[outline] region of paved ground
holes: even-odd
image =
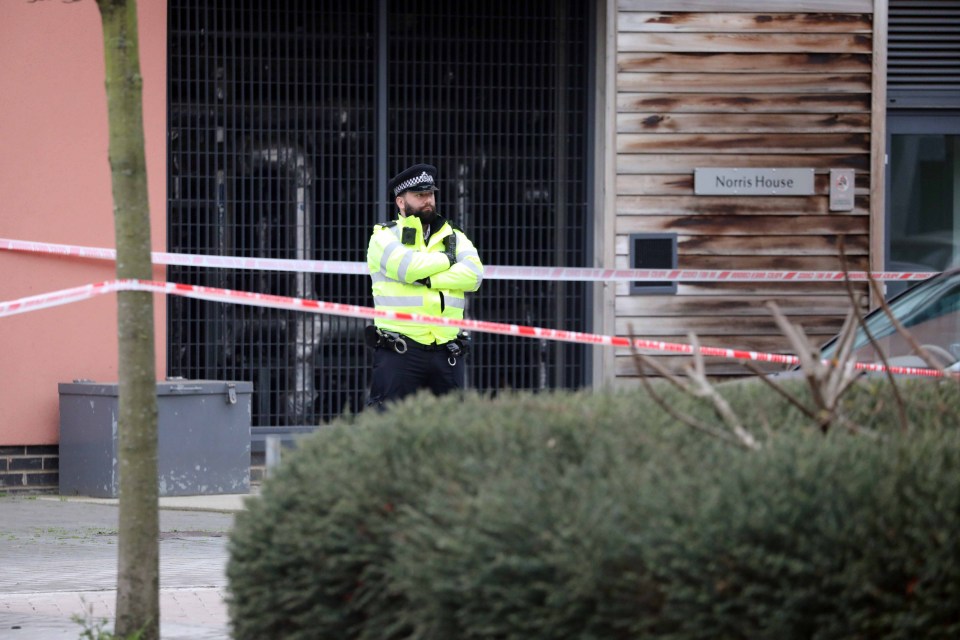
[[[55,496],[33,497],[0,497],[0,639],[24,640],[77,639],[85,627],[70,618],[83,616],[91,628],[106,619],[103,629],[112,631],[116,592],[117,500],[62,499]],[[224,601],[226,581],[227,535],[233,523],[233,513],[241,509],[245,496],[203,496],[192,498],[161,498],[160,586],[161,635],[164,640],[208,640],[229,638],[228,619]]]

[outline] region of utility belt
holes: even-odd
[[[389,348],[401,355],[406,353],[409,348],[428,352],[439,351],[448,353],[447,361],[451,366],[455,366],[458,357],[466,357],[471,349],[472,338],[467,331],[460,331],[455,339],[443,344],[437,344],[425,345],[397,332],[385,331],[371,324],[366,326],[364,332],[364,341],[367,346],[374,349],[381,348]]]

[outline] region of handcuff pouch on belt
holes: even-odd
[[[449,366],[455,366],[457,358],[461,357],[465,358],[471,351],[472,338],[467,331],[460,331],[455,339],[450,341],[445,344],[449,354],[448,359]]]
[[[373,325],[367,325],[364,329],[364,341],[367,346],[373,349],[376,349],[382,346],[387,346],[399,354],[404,354],[409,349],[405,338],[401,334],[394,332],[384,331]]]
[[[371,324],[364,327],[364,341],[367,346],[373,349],[387,347],[402,355],[408,351],[407,338],[399,333],[382,330]],[[472,338],[467,331],[461,331],[455,339],[443,344],[449,354],[447,359],[449,366],[455,366],[458,357],[466,357],[471,351]]]

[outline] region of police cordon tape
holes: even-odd
[[[844,281],[844,273],[836,271],[713,270],[669,269],[612,269],[600,268],[503,266],[489,265],[484,268],[484,279],[622,282],[667,281],[698,282],[805,282]],[[153,264],[197,267],[335,274],[370,275],[366,263],[360,262],[237,257],[152,252]],[[98,260],[116,260],[116,253],[114,249],[25,241],[0,238],[0,249],[19,252],[38,253]],[[872,277],[879,281],[916,281],[931,278],[936,272],[872,272]],[[851,271],[848,277],[854,281],[867,281],[868,272]]]
[[[109,293],[128,291],[160,293],[210,301],[367,319],[387,319],[457,327],[472,331],[592,345],[620,347],[692,355],[697,351],[704,356],[792,365],[799,364],[799,358],[792,355],[768,353],[704,346],[697,349],[690,345],[638,338],[633,339],[622,337],[466,319],[462,320],[417,314],[374,309],[368,307],[177,283],[130,279],[101,282],[0,303],[0,318],[85,300]],[[852,366],[859,370],[879,372],[888,370],[893,374],[931,377],[944,377],[944,372],[934,369],[897,366],[886,367],[871,363],[857,363]]]

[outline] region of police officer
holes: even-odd
[[[464,317],[465,293],[477,291],[482,281],[483,267],[476,249],[464,232],[439,215],[436,206],[437,168],[428,164],[416,164],[402,171],[389,181],[388,190],[398,209],[398,219],[374,226],[368,247],[367,257],[375,309],[459,319]],[[402,398],[426,387],[437,395],[464,388],[464,357],[468,344],[467,336],[454,327],[381,318],[366,328],[366,344],[375,348],[370,394],[367,404],[382,409],[384,403]]]

